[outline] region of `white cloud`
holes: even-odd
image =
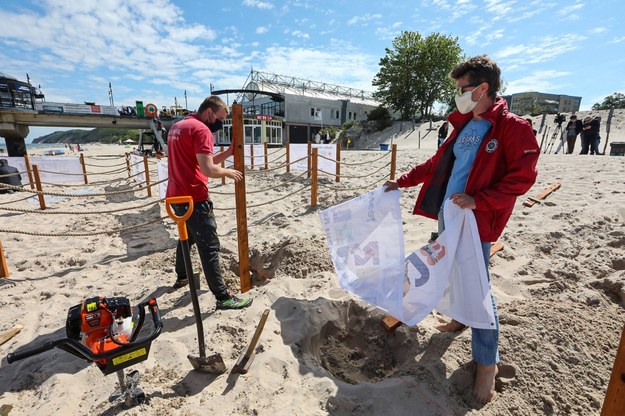
[[[364,14],[366,15],[359,16],[355,16],[348,20],[348,25],[362,24],[366,24],[374,20],[378,20],[382,18],[382,14]]]
[[[567,85],[565,82],[557,80],[571,75],[571,73],[566,71],[547,70],[543,71],[534,71],[531,75],[513,80],[508,82],[505,94],[511,94],[525,92],[536,91],[546,93],[562,93],[562,89]]]
[[[271,9],[275,6],[272,3],[264,1],[254,0],[243,0],[243,5],[251,7],[255,7],[261,9]]]
[[[260,26],[256,28],[255,33],[258,34],[263,34],[268,32],[269,30],[269,28],[264,26]]]

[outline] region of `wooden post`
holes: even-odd
[[[88,180],[87,175],[85,162],[83,153],[80,153],[80,161],[83,173],[84,181],[85,184],[88,184]]]
[[[420,149],[421,145],[421,133],[419,130],[418,135],[418,149]]]
[[[130,159],[130,155],[129,153],[125,153],[127,169],[128,176],[130,179],[131,174]]]
[[[611,121],[613,116],[614,108],[612,107],[609,112],[608,117],[606,124],[606,136],[604,145],[602,154],[605,155],[609,140],[610,131],[611,127]]]
[[[392,146],[392,150],[390,172],[390,180],[394,180],[395,179],[396,169],[396,164],[397,148],[397,144],[393,144]]]
[[[235,145],[233,152],[234,154],[234,168],[242,173],[243,177],[240,181],[235,182],[236,215],[237,221],[238,251],[239,257],[240,289],[243,294],[252,288],[249,259],[248,233],[246,207],[245,167],[243,119],[242,104],[232,104],[232,139]]]
[[[152,196],[150,184],[150,175],[147,156],[144,156],[144,171],[146,180],[146,184],[148,197]]]
[[[40,207],[43,210],[47,209],[46,208],[44,196],[42,192],[42,187],[39,172],[37,164],[32,166],[35,181],[35,185],[38,192],[39,190],[38,196]]]
[[[340,152],[341,148],[340,143],[336,142],[336,175],[335,180],[337,183],[340,182],[340,166],[341,154]]]
[[[269,169],[268,164],[268,145],[266,142],[262,145],[264,145],[264,156],[265,166],[265,170],[267,170]]]
[[[254,149],[253,144],[250,144],[250,166],[252,170],[254,167]]]
[[[308,141],[307,144],[307,178],[310,178],[311,176],[311,158],[312,150],[311,152],[312,146],[312,145],[311,141]]]
[[[290,142],[287,141],[286,148],[286,173],[289,173],[290,171]]]
[[[318,180],[317,181],[318,175],[317,167],[318,165],[318,149],[313,147],[312,152],[312,158],[311,165],[312,175],[311,198],[311,206],[316,208],[317,204],[317,200]]]
[[[222,186],[226,184],[226,178],[224,175],[221,179]],[[222,160],[221,165],[222,168],[225,168],[225,160],[226,159]],[[224,148],[225,147],[221,146],[221,152],[224,152]]]
[[[625,327],[624,327],[621,335],[620,342],[614,364],[603,405],[601,413],[601,416],[608,416],[625,415]]]
[[[28,154],[25,154],[24,157],[25,164],[28,176],[31,189],[35,188],[34,180],[32,172],[32,170]]]
[[[0,278],[8,278],[9,276],[9,272],[3,248],[1,241],[0,242]]]

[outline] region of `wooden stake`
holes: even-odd
[[[250,144],[250,168],[253,169],[254,167],[254,145],[252,144]]]
[[[396,169],[397,146],[397,144],[393,144],[392,147],[392,152],[390,170],[391,168],[390,176],[390,180],[394,180],[395,179]]]
[[[339,142],[337,142],[336,145],[336,175],[335,180],[337,183],[340,182],[340,169],[341,163],[340,165],[341,155],[341,147]]]
[[[0,242],[0,278],[8,278],[9,276],[9,272],[3,248],[1,241]]]
[[[308,141],[307,144],[307,178],[310,178],[311,176],[311,163],[312,145],[311,141]]]
[[[152,197],[150,182],[150,175],[147,156],[144,156],[143,160],[144,164],[144,172],[146,180],[147,193],[148,197]]]
[[[88,184],[87,172],[86,171],[86,166],[83,153],[80,153],[80,160],[82,168],[84,180],[85,185],[86,184]]]
[[[561,187],[561,183],[554,183],[556,184],[552,185],[540,193],[535,197],[534,198],[530,197],[522,204],[527,207],[531,207],[537,203],[541,203],[539,202],[544,199],[553,192],[557,190]]]
[[[290,142],[287,141],[286,148],[286,173],[289,173],[290,171]]]
[[[0,345],[4,344],[5,343],[16,335],[24,328],[22,324],[17,324],[12,328],[0,334]]]
[[[35,189],[34,179],[33,177],[32,170],[28,154],[25,154],[24,157],[25,164],[28,176],[31,189]]]
[[[226,184],[226,179],[224,175],[221,179],[222,186]],[[222,168],[225,168],[225,160],[226,159],[222,160],[221,165]],[[222,145],[221,147],[221,152],[225,151],[224,150],[224,148]]]
[[[610,416],[625,415],[625,328],[624,326],[621,336],[620,342],[614,364],[603,405],[601,413],[601,416]]]
[[[127,169],[128,177],[132,176],[131,175],[130,159],[130,155],[129,153],[125,153]]]
[[[250,290],[252,286],[250,270],[248,236],[246,204],[245,167],[243,119],[242,104],[232,104],[232,139],[235,145],[233,152],[234,154],[234,168],[242,173],[243,177],[240,181],[235,182],[236,215],[237,219],[237,228],[240,280],[241,292],[244,293]]]
[[[390,315],[386,315],[382,320],[382,323],[387,330],[389,331],[393,331],[397,328],[403,323]]]
[[[269,169],[268,162],[268,145],[266,142],[263,144],[264,148],[264,158],[265,170],[267,170]]]
[[[33,173],[35,181],[36,189],[39,191],[38,196],[40,207],[43,210],[47,209],[46,208],[44,196],[42,192],[42,187],[39,172],[37,164],[32,166],[33,170]]]
[[[312,173],[311,199],[311,206],[316,208],[317,204],[318,180],[317,181],[318,176],[318,172],[317,168],[318,164],[318,149],[313,147],[312,152],[312,165],[311,169]]]

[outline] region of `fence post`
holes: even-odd
[[[335,180],[337,183],[340,182],[340,169],[341,151],[341,147],[339,142],[337,142],[336,145],[336,175]]]
[[[9,272],[3,248],[1,241],[0,242],[0,278],[8,278],[9,276]]]
[[[86,171],[86,166],[83,153],[80,153],[80,160],[82,168],[84,180],[85,185],[86,184],[88,184],[87,172]]]
[[[624,326],[622,333],[613,368],[601,412],[601,416],[624,415],[625,413],[625,328]]]
[[[311,158],[312,150],[311,152],[312,146],[312,144],[310,140],[307,143],[307,178],[310,178],[311,176]]]
[[[312,158],[311,165],[312,175],[311,198],[311,206],[316,208],[317,204],[318,176],[317,165],[318,167],[318,149],[313,147],[312,152]]]
[[[147,193],[148,197],[152,197],[150,182],[150,175],[147,156],[144,156],[144,170],[146,181]]]
[[[268,145],[265,141],[264,146],[264,156],[265,166],[265,170],[267,170],[269,169],[268,164]]]
[[[32,175],[32,170],[28,154],[25,154],[24,157],[25,164],[28,176],[31,189],[35,189],[33,174]]]
[[[222,176],[221,181],[222,185],[225,185],[226,183],[226,177],[224,176]],[[221,165],[222,168],[225,168],[225,160],[226,159],[222,160]],[[224,152],[224,148],[225,147],[221,146],[221,152]]]
[[[36,188],[38,192],[38,197],[41,209],[44,210],[46,209],[45,201],[44,196],[42,192],[42,188],[41,183],[38,167],[37,165],[32,165],[35,182]]]
[[[418,135],[418,149],[420,149],[421,145],[421,133],[419,130]]]
[[[126,160],[127,170],[128,176],[130,179],[131,175],[130,158],[130,154],[126,152],[125,154]]]
[[[290,171],[290,143],[291,142],[287,141],[286,150],[286,173],[289,173]]]
[[[232,104],[232,139],[235,145],[234,150],[234,168],[242,173],[243,176],[241,180],[235,183],[236,214],[237,222],[238,251],[239,257],[240,289],[242,293],[249,291],[252,286],[250,270],[247,219],[246,208],[245,163],[243,125],[242,104]]]
[[[396,162],[397,144],[393,144],[392,146],[391,163],[390,170],[391,168],[390,176],[390,180],[394,180],[395,179],[396,169]]]

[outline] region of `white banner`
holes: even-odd
[[[318,156],[324,156],[318,158],[318,169],[333,175],[336,175],[336,144],[312,144],[312,148],[318,148]],[[308,144],[289,144],[289,153],[290,161],[293,162],[299,159],[304,158],[304,159],[291,165],[291,170],[296,171],[306,171],[308,168],[308,162],[306,158],[308,154]]]
[[[131,153],[130,155],[130,162],[131,178],[136,182],[145,186],[146,181],[144,164],[143,160],[145,160],[143,156],[136,155]]]
[[[158,159],[157,162],[157,171],[158,181],[168,178],[168,163],[166,159]],[[163,182],[159,183],[158,187],[159,195],[160,199],[166,198],[166,190],[167,192],[168,180]]]
[[[434,308],[464,324],[475,328],[494,329],[495,323],[490,290],[482,248],[473,213],[469,210],[462,209],[449,201],[445,204],[445,221],[446,229],[437,240],[404,257],[403,231],[399,200],[401,193],[397,191],[384,192],[382,187],[366,194],[320,212],[321,221],[325,230],[334,265],[341,287],[367,302],[384,310],[407,325],[416,325]]]
[[[42,182],[55,184],[70,183],[84,183],[84,179],[83,175],[82,166],[78,157],[61,157],[57,156],[47,157],[29,157],[31,167],[36,164],[40,173],[40,178]],[[27,170],[25,161],[23,157],[1,157],[7,160],[9,165],[17,168],[19,172],[24,172]],[[29,184],[28,173],[22,173],[21,178],[22,184]]]

